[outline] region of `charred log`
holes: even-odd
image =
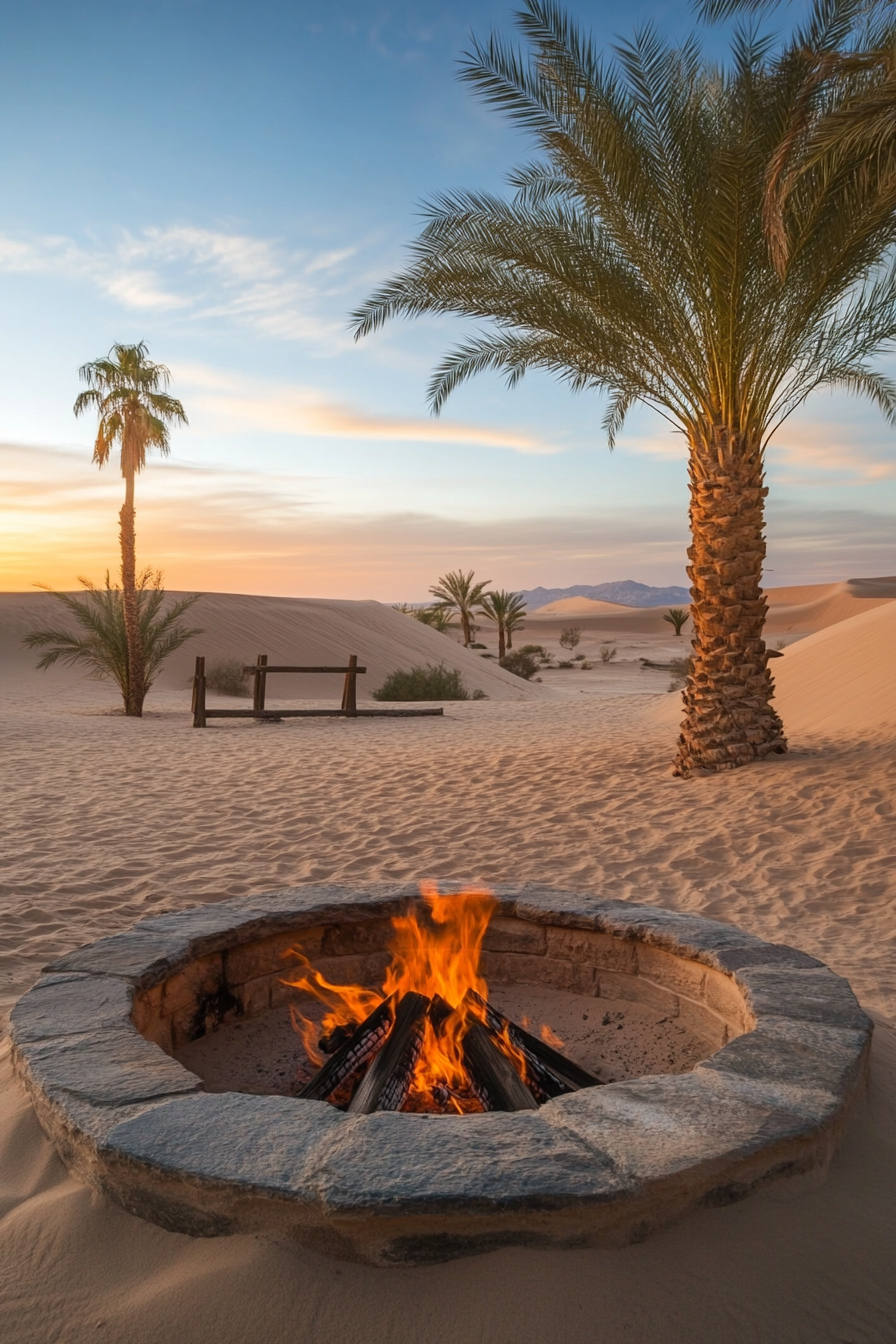
[[[356,1021],[352,1021],[348,1023],[336,1026],[329,1032],[322,1035],[318,1041],[318,1048],[326,1054],[332,1054],[349,1041],[360,1024]]]
[[[462,1042],[464,1065],[474,1090],[487,1111],[502,1111],[536,1110],[538,1103],[508,1058],[498,1048],[487,1029],[476,1019],[469,1023]]]
[[[529,1076],[528,1081],[541,1100],[584,1088],[601,1085],[599,1079],[506,1017],[471,989],[465,999],[476,1004],[484,1015],[485,1027],[496,1041],[505,1036],[525,1059]]]
[[[411,1088],[417,1062],[421,1052],[427,1015],[431,1002],[429,997],[410,991],[402,997],[396,1009],[394,1022],[388,1037],[358,1087],[348,1107],[349,1114],[368,1114],[378,1111],[399,1111]]]
[[[381,1003],[356,1029],[345,1043],[339,1047],[313,1078],[297,1094],[298,1098],[327,1101],[342,1083],[366,1064],[384,1044],[391,1030],[395,1011],[394,994]]]

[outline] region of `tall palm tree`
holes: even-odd
[[[101,468],[107,464],[114,445],[119,445],[121,473],[125,480],[125,501],[120,512],[122,602],[129,667],[126,715],[140,717],[147,687],[141,642],[137,592],[134,491],[135,477],[145,466],[147,449],[156,448],[164,456],[170,452],[168,424],[188,424],[182,403],[165,392],[171,376],[166,366],[149,361],[145,342],[134,345],[114,344],[108,356],[83,365],[78,376],[90,386],[74,402],[74,415],[79,416],[92,407],[100,417],[92,460]]]
[[[469,646],[472,641],[474,632],[473,619],[476,606],[480,603],[490,580],[474,583],[474,571],[465,572],[458,570],[441,577],[429,590],[436,599],[435,606],[445,613],[457,612],[461,622],[465,646]]]
[[[887,176],[844,161],[837,176],[810,170],[803,179],[797,245],[783,281],[771,263],[761,221],[767,168],[801,92],[806,61],[771,59],[764,44],[739,33],[726,69],[707,66],[695,38],[672,50],[650,30],[621,46],[609,62],[550,0],[526,0],[517,21],[531,48],[529,57],[493,36],[464,57],[463,74],[481,96],[534,137],[540,155],[511,174],[512,199],[482,192],[454,192],[432,200],[409,264],[353,314],[356,337],[370,333],[392,317],[447,313],[493,321],[449,352],[434,372],[428,395],[436,413],[456,385],[482,370],[502,371],[512,387],[530,367],[548,370],[576,390],[595,389],[609,393],[604,425],[611,447],[633,403],[654,407],[685,437],[689,452],[693,653],[675,767],[677,774],[728,769],[787,749],[763,642],[764,462],[768,441],[781,422],[817,388],[836,385],[872,398],[891,422],[896,421],[896,385],[869,366],[869,359],[896,336],[896,281],[881,259],[896,239]],[[841,31],[817,16],[807,32],[809,50],[831,50]]]
[[[506,655],[507,650],[512,649],[512,633],[521,627],[525,616],[526,602],[520,593],[503,590],[495,590],[485,594],[480,601],[480,609],[488,618],[496,623],[498,636],[498,656],[501,661]]]

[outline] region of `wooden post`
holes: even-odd
[[[267,665],[268,660],[267,655],[259,654],[257,658],[256,670],[254,676],[253,710],[258,713],[265,709],[266,675],[262,669]]]
[[[342,705],[342,709],[346,716],[355,717],[357,713],[356,684],[358,659],[356,655],[350,655],[348,668],[346,674]]]
[[[193,728],[206,728],[206,692],[205,657],[197,657],[193,688]]]

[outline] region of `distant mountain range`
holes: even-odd
[[[688,606],[691,600],[689,589],[680,586],[654,587],[629,580],[593,585],[578,585],[566,588],[551,588],[539,587],[521,592],[530,610],[565,598],[580,597],[617,603],[631,607]]]

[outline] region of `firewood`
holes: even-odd
[[[535,1090],[544,1094],[540,1099],[545,1100],[564,1093],[602,1084],[598,1078],[510,1020],[472,990],[465,997],[476,1004],[484,1012],[485,1026],[494,1038],[499,1039],[506,1034],[513,1046],[524,1056],[530,1076],[528,1080]]]
[[[430,1006],[430,998],[410,991],[401,998],[396,1009],[394,1022],[386,1042],[380,1050],[358,1087],[348,1107],[349,1114],[368,1114],[378,1111],[399,1111],[408,1094],[422,1047],[427,1013]]]
[[[484,1026],[477,1020],[471,1020],[462,1040],[464,1064],[474,1090],[485,1108],[490,1111],[507,1111],[536,1110],[538,1103],[509,1059],[501,1052]]]
[[[299,1098],[325,1101],[352,1074],[369,1061],[385,1042],[391,1031],[395,1007],[393,995],[381,1003],[357,1028],[350,1037],[331,1057],[305,1086],[297,1094]]]

